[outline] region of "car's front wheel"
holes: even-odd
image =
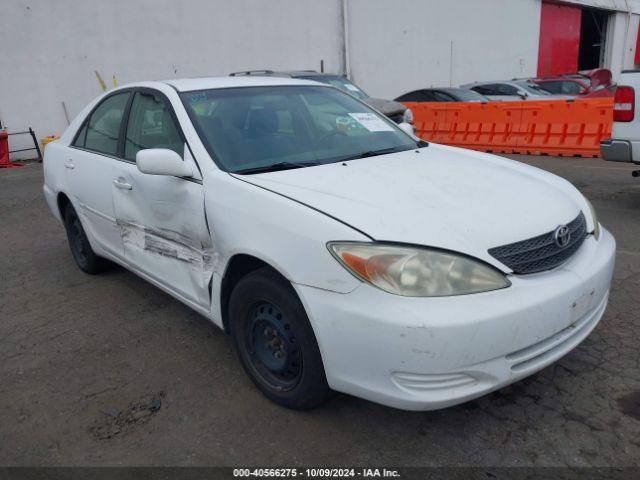
[[[258,388],[271,400],[286,407],[298,409],[313,408],[326,400],[331,392],[327,383],[320,353],[315,337],[304,308],[291,285],[274,271],[266,268],[254,271],[240,280],[233,290],[229,303],[229,313],[231,334],[243,367]]]
[[[92,249],[78,215],[73,207],[70,203],[65,207],[64,218],[64,223],[71,252],[75,262],[82,271],[89,274],[96,274],[105,271],[110,265],[109,261],[96,255]]]

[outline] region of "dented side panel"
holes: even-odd
[[[126,261],[184,297],[208,309],[210,304],[209,284],[219,256],[211,240],[205,216],[203,186],[199,183],[179,178],[142,174],[133,164],[122,162],[118,175],[118,181],[132,185],[131,190],[113,188],[116,221],[121,233]]]

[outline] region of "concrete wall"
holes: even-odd
[[[326,70],[343,73],[343,0],[13,0],[3,2],[0,17],[0,119],[13,131],[34,127],[39,137],[60,133],[67,126],[62,103],[66,104],[70,118],[101,91],[93,72],[97,69],[108,83],[114,73],[121,84],[132,81],[181,77],[226,75],[231,71],[256,68],[292,69],[319,68],[322,59]],[[352,78],[372,95],[392,98],[411,89],[433,85],[458,85],[472,81],[536,75],[539,37],[540,0],[347,0],[347,40]],[[612,9],[605,63],[617,74],[621,69],[632,68],[640,16],[626,12],[640,12],[640,0],[569,0],[574,3]],[[11,149],[28,145],[27,139],[12,138]]]
[[[101,91],[94,74],[97,69],[108,82],[114,73],[120,82],[181,77],[226,75],[231,71],[254,68],[319,68],[321,59],[325,61],[326,69],[336,71],[342,67],[342,10],[340,0],[281,0],[273,1],[251,0],[81,0],[12,0],[3,2],[0,14],[0,117],[12,132],[32,125],[39,137],[60,132],[67,126],[62,104],[64,100],[71,118]],[[27,140],[12,137],[12,150],[19,147]]]
[[[474,81],[530,76],[536,74],[540,17],[540,0],[457,0],[453,9],[452,2],[437,0],[411,0],[393,1],[349,0],[349,42],[352,77],[370,95],[392,98],[412,89],[431,86],[455,86]]]

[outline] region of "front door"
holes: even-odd
[[[208,309],[210,301],[209,284],[212,273],[212,255],[211,240],[206,221],[202,180],[196,172],[196,178],[185,178],[145,174],[136,169],[135,158],[138,151],[151,148],[167,148],[175,151],[198,172],[196,164],[185,145],[185,141],[168,101],[161,93],[149,90],[142,90],[135,93],[125,128],[123,160],[113,180],[113,194],[116,218],[122,237],[126,262],[187,300]]]

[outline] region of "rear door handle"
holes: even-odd
[[[65,161],[64,165],[66,169],[70,169],[71,170],[75,168],[75,166],[72,160],[71,159],[67,159],[69,160]]]
[[[113,181],[114,185],[118,188],[126,190],[132,190],[132,188],[133,188],[131,184],[116,179],[114,180]]]

